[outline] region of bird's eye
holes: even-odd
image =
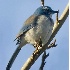
[[[49,11],[51,10],[47,9],[48,12],[51,12]]]

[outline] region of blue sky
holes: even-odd
[[[10,58],[15,50],[17,46],[14,44],[17,43],[12,41],[14,40],[16,36],[23,24],[26,19],[31,15],[32,15],[35,10],[40,6],[41,6],[40,0],[28,0],[30,1],[26,0],[0,0],[0,70],[5,70],[7,64]],[[46,60],[47,63],[46,64],[44,68],[44,70],[68,70],[69,58],[69,18],[67,18],[65,22],[64,23],[64,24],[58,33],[55,38],[56,38],[57,42],[55,42],[59,45],[55,48],[52,48],[48,50],[46,50],[47,54],[49,51],[50,55]],[[34,50],[33,46],[28,44],[29,45],[24,46],[19,54],[16,59],[11,69],[12,70],[20,70],[22,66],[25,62],[27,59],[32,53],[35,49]],[[68,0],[45,0],[45,5],[51,6],[50,7],[54,10],[58,10],[59,8],[60,13],[59,11],[59,16],[61,15],[68,2]],[[41,61],[41,55],[39,58],[31,68],[30,70],[35,70],[33,69],[37,70],[39,69]],[[55,15],[53,15],[53,18],[55,22]]]

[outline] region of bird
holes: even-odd
[[[13,63],[21,49],[21,48],[27,44],[32,44],[36,49],[36,44],[39,43],[39,39],[41,38],[42,44],[43,47],[48,41],[52,33],[53,28],[54,24],[54,22],[52,18],[52,15],[56,13],[58,13],[58,11],[56,11],[52,10],[52,8],[48,6],[42,6],[38,7],[34,13],[24,22],[24,24],[17,35],[14,41],[17,40],[16,46],[17,44],[18,46],[12,56],[6,68],[6,70],[9,70],[11,67]]]

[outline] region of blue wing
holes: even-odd
[[[24,22],[24,26],[22,27],[15,40],[22,35],[23,35],[30,29],[36,26],[37,25],[36,21],[37,23],[38,16],[33,15],[31,16]]]

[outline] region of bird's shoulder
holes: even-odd
[[[29,25],[37,21],[38,17],[37,15],[32,15],[24,22],[24,26]]]
[[[24,23],[21,29],[17,35],[15,40],[19,37],[26,33],[28,30],[36,26],[36,22],[39,16],[35,15],[31,15]]]

